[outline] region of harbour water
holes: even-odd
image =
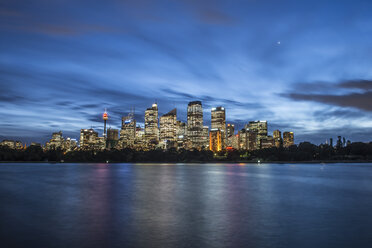
[[[372,164],[101,164],[2,163],[0,167],[0,233],[1,247],[223,247],[372,247]]]

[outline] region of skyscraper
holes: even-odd
[[[80,136],[80,141],[79,141],[81,150],[82,149],[97,149],[99,146],[98,137],[98,133],[96,132],[92,129],[81,129]]]
[[[283,132],[283,145],[284,147],[288,147],[294,144],[294,133],[292,132]]]
[[[275,145],[277,148],[281,147],[283,143],[281,135],[281,132],[279,130],[275,130],[273,133],[273,137],[274,139]]]
[[[214,152],[217,152],[222,150],[222,133],[220,129],[211,129],[209,133],[209,149]]]
[[[107,130],[106,147],[107,148],[109,149],[114,148],[117,146],[118,142],[118,135],[119,131],[118,129],[114,129],[108,128]]]
[[[246,127],[250,132],[252,132],[256,133],[257,140],[256,141],[256,149],[259,149],[260,147],[260,140],[267,137],[268,132],[267,129],[267,121],[252,121],[247,124]]]
[[[134,146],[136,135],[136,121],[134,118],[134,114],[131,112],[128,116],[122,117],[122,124],[120,134],[120,144],[122,148],[131,148]]]
[[[151,108],[148,108],[145,112],[145,137],[146,145],[150,148],[154,148],[158,142],[159,138],[158,119],[158,107],[156,103],[154,103]]]
[[[160,141],[167,145],[166,147],[173,146],[175,146],[176,137],[177,125],[177,112],[176,108],[160,117]]]
[[[226,119],[225,108],[221,107],[216,107],[211,109],[211,130],[213,130],[217,129],[221,131],[221,143],[222,149],[225,148],[226,140]]]
[[[234,124],[227,124],[227,130],[226,128],[227,137],[229,137],[233,136],[235,131],[235,127]]]
[[[202,148],[204,144],[203,137],[203,114],[202,103],[199,101],[188,102],[187,115],[187,134],[189,141],[190,148],[200,149]]]

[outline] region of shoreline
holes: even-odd
[[[0,161],[0,164],[11,163],[27,163],[31,164],[35,163],[52,164],[70,164],[74,163],[85,164],[90,164],[94,163],[95,164],[99,163],[110,164],[207,164],[211,163],[224,164],[326,164],[349,163],[356,163],[360,164],[365,163],[371,163],[372,165],[372,160],[320,160],[318,161],[264,161],[260,162],[254,161],[197,161],[179,162],[181,161],[175,162],[167,161],[161,162],[157,161],[151,162],[147,161],[129,162],[110,162],[112,161],[106,162],[101,162],[93,161],[85,162],[87,161],[82,162],[72,161],[67,162],[55,161]]]

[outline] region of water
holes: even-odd
[[[222,247],[371,247],[372,239],[372,164],[231,164],[22,164],[0,164],[0,240],[3,247]]]

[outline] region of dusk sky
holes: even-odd
[[[103,129],[102,114],[106,107],[110,117],[109,126],[120,129],[120,119],[135,106],[137,122],[143,123],[144,110],[157,100],[159,107],[159,115],[166,113],[176,106],[179,119],[185,121],[188,101],[201,100],[204,108],[204,124],[210,127],[210,108],[223,105],[226,109],[227,123],[234,123],[239,129],[251,120],[268,120],[270,134],[276,129],[295,132],[295,142],[308,141],[318,144],[331,137],[344,136],[352,141],[372,141],[372,1],[299,1],[268,1],[248,0],[244,1],[176,0],[163,1],[127,0],[97,1],[89,0],[0,0],[0,98],[1,106],[0,139],[10,138],[25,141],[45,142],[53,132],[61,130],[65,136],[78,138],[80,129],[93,127],[98,130]]]

